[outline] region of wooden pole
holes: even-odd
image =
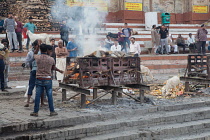
[[[116,91],[112,91],[112,104],[115,105],[117,104],[117,95]]]
[[[139,90],[140,103],[144,103],[144,89],[143,91],[140,87]]]
[[[93,99],[96,99],[97,97],[97,88],[93,88]]]
[[[81,108],[85,108],[86,106],[86,95],[85,94],[81,94]]]
[[[62,91],[62,102],[66,101],[66,89],[63,88]]]

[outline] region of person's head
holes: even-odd
[[[39,40],[35,40],[32,44],[32,46],[34,49],[35,51],[36,49],[39,45]]]
[[[47,47],[47,54],[50,56],[52,56],[53,51],[52,46],[48,45],[46,45]]]
[[[118,41],[116,40],[114,40],[114,45],[117,46],[118,45]]]
[[[65,24],[66,24],[66,20],[63,20],[62,23]]]
[[[8,44],[8,43],[7,39],[3,39],[1,40],[1,44],[3,44],[5,46],[9,45]]]
[[[155,29],[156,29],[156,25],[153,25],[152,28]]]
[[[178,37],[181,38],[182,37],[181,34],[178,34]]]
[[[127,27],[128,25],[129,24],[125,23],[124,26]]]
[[[63,47],[63,42],[64,41],[60,40],[58,42],[58,47],[61,48]]]
[[[29,17],[29,21],[30,23],[34,20],[33,19],[32,17]]]
[[[135,43],[135,38],[134,37],[130,37],[130,41],[133,43]]]
[[[120,27],[118,28],[119,32],[122,32],[122,27]]]
[[[166,28],[165,25],[162,25],[161,28],[163,30],[167,29]]]
[[[192,33],[189,33],[189,37],[192,37]]]
[[[201,26],[202,29],[205,29],[205,25],[203,23]]]
[[[73,42],[74,44],[75,41],[73,37],[71,40],[71,42]]]
[[[46,44],[42,44],[41,43],[40,48],[41,53],[47,53],[47,51],[48,49]]]
[[[15,21],[18,21],[18,16],[16,16],[14,17]]]
[[[55,39],[51,39],[50,41],[51,45],[55,45]]]
[[[8,14],[8,18],[13,18],[13,15],[10,11]]]
[[[103,47],[104,47],[104,41],[100,41],[100,46]]]
[[[107,40],[108,39],[110,39],[112,38],[108,35],[106,35]]]

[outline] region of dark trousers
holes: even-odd
[[[0,27],[0,33],[3,33],[4,29],[3,27]]]
[[[130,48],[130,41],[129,37],[125,37],[124,40],[126,46],[126,42],[127,43],[129,48]]]
[[[27,39],[26,48],[28,51],[29,47],[30,40],[29,36],[27,36],[28,38]]]
[[[126,42],[124,41],[119,41],[120,42],[118,42],[120,46],[121,44],[121,51],[125,50],[126,54],[127,52]]]
[[[186,45],[182,43],[178,43],[177,45],[183,48],[183,53],[185,53],[185,51]]]
[[[16,32],[17,38],[19,45],[19,51],[22,51],[22,33],[20,32]]]
[[[190,48],[191,53],[195,53],[196,49],[196,45],[194,43],[189,45],[189,50]]]
[[[4,59],[0,59],[0,76],[1,86],[1,90],[4,90],[5,86],[4,88],[4,76],[5,64],[3,60]]]
[[[205,49],[206,41],[199,41],[197,45],[198,53],[200,53],[205,54],[206,52],[206,47]]]
[[[32,95],[34,87],[35,87],[36,79],[36,70],[32,70],[30,73],[29,86],[28,91],[28,95]]]

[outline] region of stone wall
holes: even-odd
[[[109,12],[116,12],[120,10],[125,10],[124,3],[125,1],[130,2],[138,2],[143,4],[143,11],[146,12],[150,12],[150,11],[162,13],[162,12],[177,13],[182,13],[191,12],[192,10],[192,6],[195,5],[209,5],[210,1],[210,0],[110,0],[109,8]]]

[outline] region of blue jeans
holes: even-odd
[[[34,88],[36,83],[35,84],[36,80],[36,70],[32,70],[30,73],[29,86],[28,91],[28,95],[32,95],[33,91]]]
[[[46,94],[48,98],[48,103],[50,111],[50,112],[54,112],[53,100],[52,91],[52,80],[44,80],[36,79],[36,94],[35,99],[34,112],[37,113],[38,113],[39,109],[40,101],[41,94],[44,92],[44,88],[46,90]]]
[[[130,42],[129,37],[125,37],[124,39],[125,43],[125,47],[127,42],[129,49],[130,47]]]
[[[1,88],[3,91],[5,87],[4,86],[4,76],[5,64],[3,60],[4,59],[0,59],[0,78],[1,84]]]
[[[126,42],[124,41],[119,41],[120,42],[118,42],[120,46],[121,44],[121,51],[125,50],[126,54],[127,52]]]

